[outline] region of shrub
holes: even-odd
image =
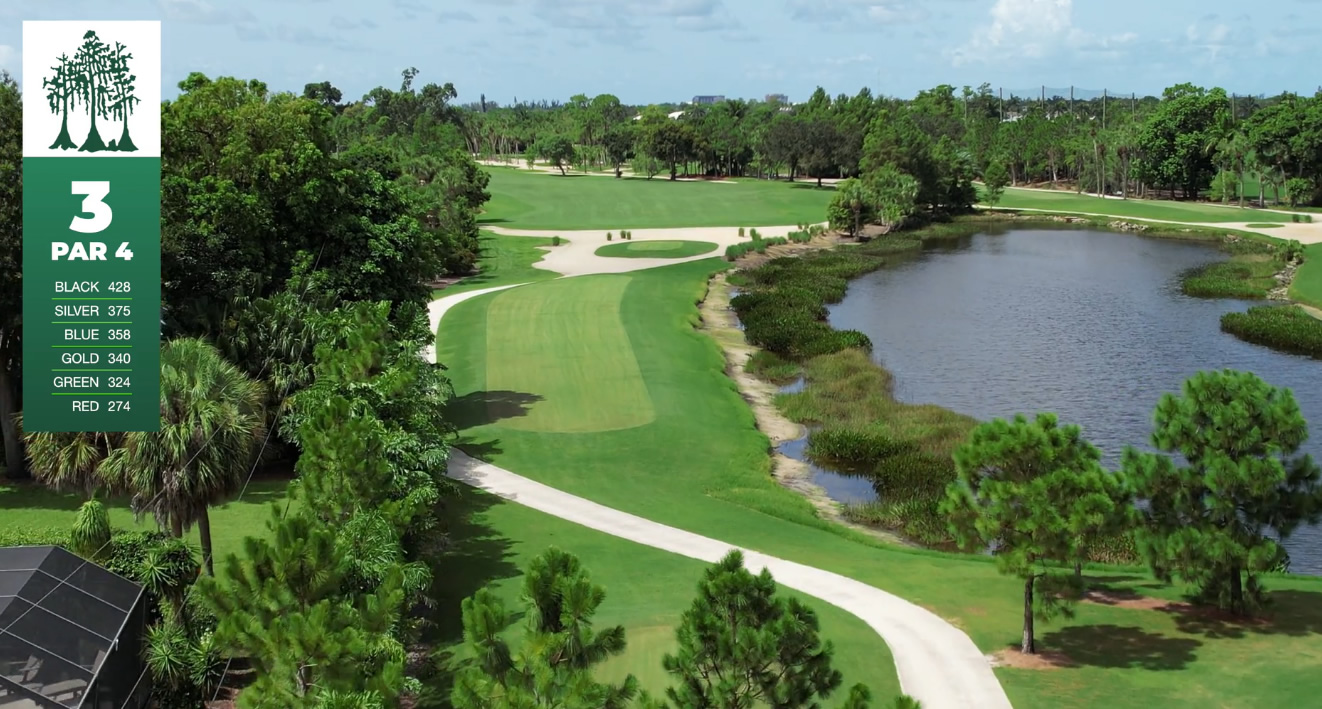
[[[840,463],[858,467],[870,467],[878,463],[884,458],[909,451],[911,444],[896,440],[882,431],[851,428],[824,428],[810,433],[807,450],[808,455],[819,460]]]
[[[761,239],[761,235],[756,228],[751,228],[749,232],[749,236],[755,241]]]
[[[1296,306],[1269,306],[1255,306],[1244,313],[1227,313],[1221,317],[1221,329],[1245,341],[1283,351],[1322,359],[1322,319],[1315,318]]]
[[[1299,214],[1292,214],[1292,220],[1294,223],[1298,223],[1302,220]]]
[[[956,479],[956,474],[953,458],[939,457],[915,450],[909,450],[883,459],[876,465],[872,477],[879,496],[886,498],[898,496],[934,496],[943,494],[948,484]]]
[[[612,233],[608,232],[606,236],[606,240],[608,241],[612,241]]]
[[[738,230],[738,236],[742,239],[745,235],[745,228],[743,227],[739,227]]]
[[[628,240],[632,240],[632,231],[630,230],[626,232]]]
[[[19,546],[53,546],[70,547],[70,528],[60,527],[0,527],[0,547]]]
[[[561,237],[559,236],[553,236],[552,239],[552,246],[556,246],[560,245],[561,241]]]

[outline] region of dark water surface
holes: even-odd
[[[1322,460],[1322,362],[1241,342],[1219,330],[1219,317],[1225,312],[1246,310],[1249,302],[1195,299],[1181,294],[1177,277],[1186,269],[1225,257],[1205,245],[1100,231],[1018,228],[999,232],[991,231],[852,281],[844,301],[830,309],[830,321],[836,328],[861,330],[874,341],[874,358],[894,374],[896,398],[904,402],[936,404],[983,419],[1053,410],[1063,421],[1081,425],[1085,436],[1102,450],[1107,467],[1116,467],[1127,444],[1150,450],[1151,414],[1162,392],[1178,391],[1183,381],[1199,370],[1229,368],[1252,371],[1273,385],[1292,388],[1313,433],[1304,450]],[[1322,574],[1322,528],[1301,528],[1287,542],[1294,572]],[[864,481],[818,471],[819,483],[836,499],[858,501],[868,488]]]

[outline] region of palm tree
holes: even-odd
[[[123,445],[112,453],[104,465],[117,484],[133,493],[133,507],[139,516],[150,512],[161,526],[178,538],[194,524],[198,525],[206,571],[213,574],[213,555],[208,507],[222,503],[239,491],[265,431],[263,387],[221,356],[214,346],[194,337],[167,341],[161,348],[160,431],[125,433]]]
[[[101,467],[109,455],[122,441],[124,434],[100,432],[33,432],[25,435],[26,448],[33,475],[42,483],[59,491],[74,490],[80,492],[85,500],[92,500],[98,488],[105,487],[108,482],[102,472]],[[23,414],[19,414],[20,427]]]
[[[1217,143],[1216,151],[1221,158],[1235,173],[1238,181],[1239,207],[1244,208],[1244,199],[1245,175],[1250,149],[1250,144],[1246,135],[1241,130],[1233,130]]]

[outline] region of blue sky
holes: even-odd
[[[1313,92],[1322,82],[1322,0],[1280,0],[1251,3],[1235,0],[405,0],[0,0],[0,67],[19,74],[22,20],[94,19],[99,20],[162,19],[166,97],[189,71],[262,79],[276,89],[298,90],[309,81],[329,80],[354,99],[376,85],[397,86],[402,68],[416,66],[420,83],[453,81],[463,103],[485,95],[504,104],[513,99],[566,99],[573,94],[614,93],[627,103],[686,100],[697,94],[756,97],[779,92],[801,101],[819,84],[833,94],[867,87],[901,97],[940,83],[1031,89],[1040,85],[1148,93],[1185,80],[1242,93]]]

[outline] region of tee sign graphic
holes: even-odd
[[[23,103],[23,215],[24,429],[31,432],[158,431],[160,424],[160,165],[161,47],[159,22],[40,21],[23,23],[23,86],[34,99]]]

